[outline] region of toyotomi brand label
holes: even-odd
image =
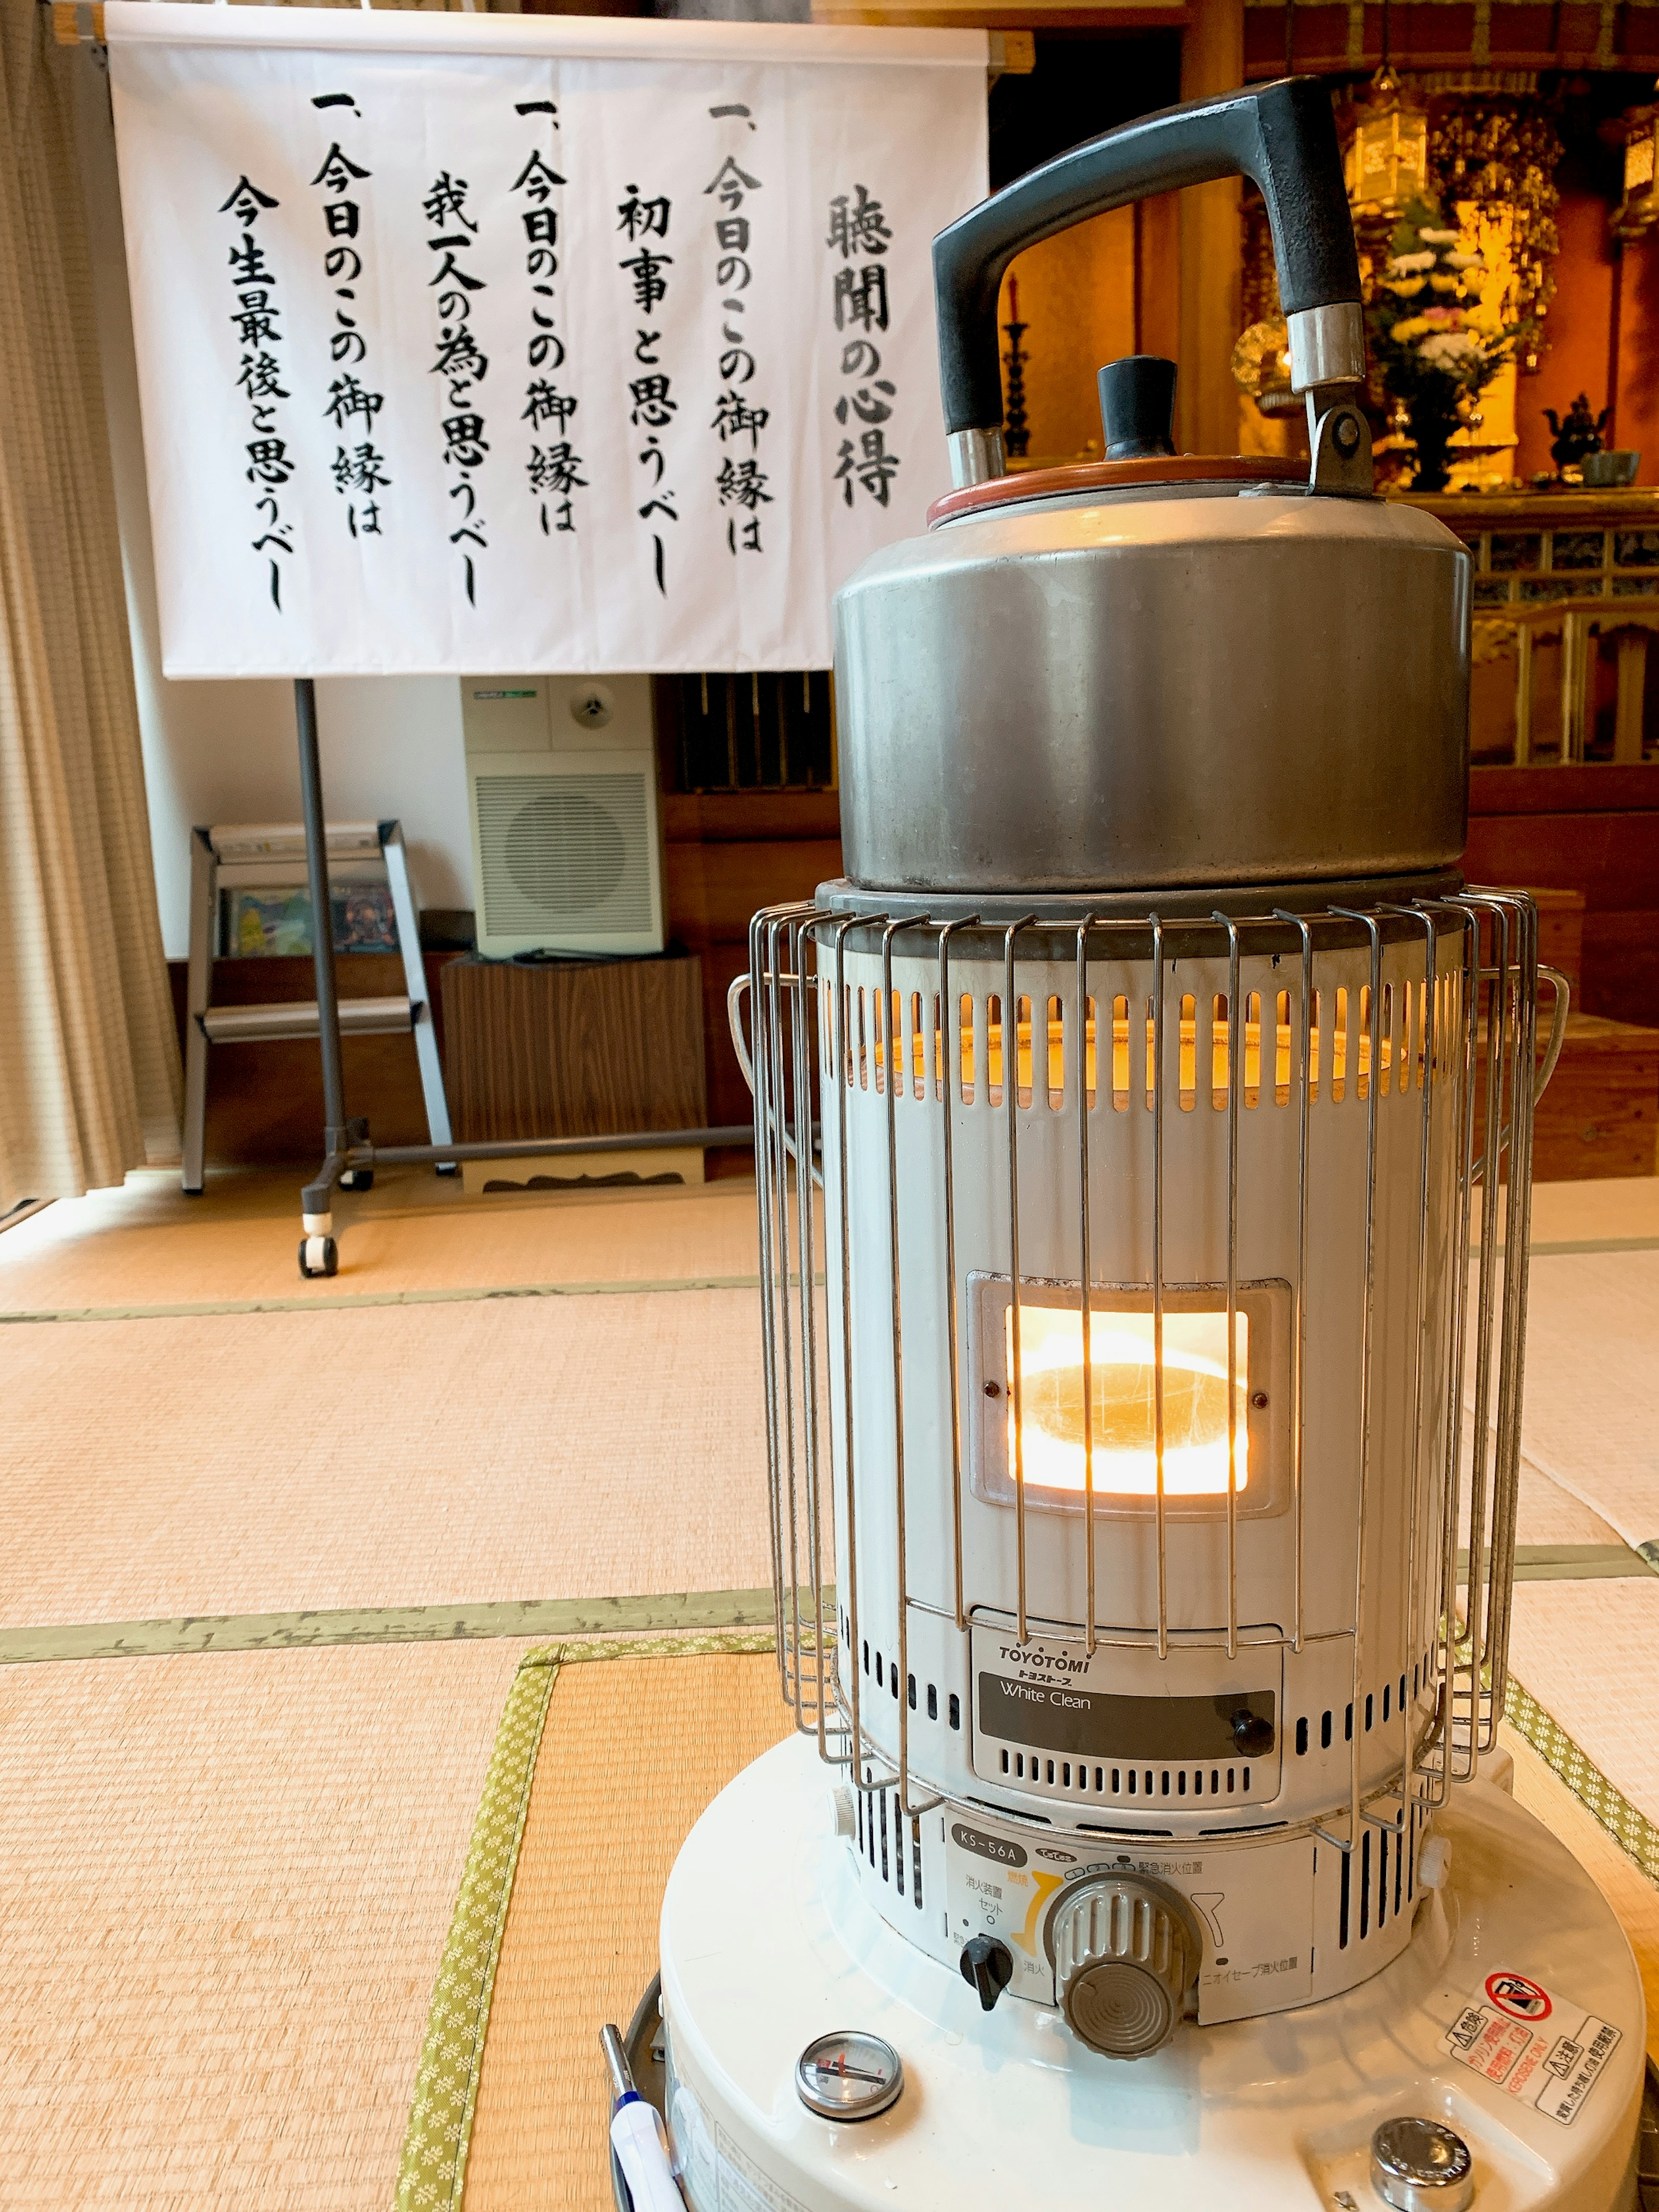
[[[1450,2054],[1508,2095],[1531,2105],[1563,2125],[1571,2125],[1621,2039],[1620,2030],[1522,1974],[1503,1969],[1488,1976],[1480,1994],[1467,2003],[1443,2039]]]

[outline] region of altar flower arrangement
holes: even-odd
[[[1511,356],[1519,328],[1495,327],[1490,315],[1475,316],[1489,271],[1482,254],[1459,251],[1460,235],[1433,202],[1420,197],[1409,202],[1394,234],[1369,316],[1373,358],[1388,393],[1408,410],[1417,449],[1416,489],[1443,490],[1449,474],[1448,441],[1471,404]]]

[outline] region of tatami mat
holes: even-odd
[[[1510,1662],[1514,1674],[1604,1775],[1649,1820],[1659,1826],[1659,1577],[1647,1576],[1626,1581],[1518,1583],[1515,1594]]]
[[[0,2070],[0,2203],[19,2207],[141,2206],[167,2212],[237,2204],[289,2212],[382,2212],[392,2197],[416,2055],[501,1709],[522,1643],[396,1650],[301,1652],[16,1668],[0,1673],[0,1962],[8,2063]]]
[[[1544,1511],[1564,1528],[1571,1516],[1562,1501],[1570,1498],[1629,1547],[1651,1547],[1659,1565],[1659,1447],[1653,1419],[1655,1378],[1659,1376],[1659,1177],[1537,1186],[1534,1191],[1522,1425],[1522,1492],[1536,1529]],[[1522,1542],[1607,1540],[1605,1537],[1530,1534],[1522,1529]]]
[[[622,1289],[609,1295],[476,1297],[488,1289],[751,1281],[756,1267],[752,1187],[467,1200],[421,1171],[342,1203],[343,1273],[307,1289],[295,1272],[296,1177],[234,1178],[192,1205],[157,1176],[40,1214],[0,1237],[0,1313],[292,1301],[300,1310],[5,1327],[6,1544],[0,1547],[0,1623],[27,1625],[735,1589],[769,1579],[756,1289]],[[524,1639],[55,1663],[0,1671],[0,1966],[12,2052],[0,2082],[0,2204],[382,2208],[390,2201],[422,2028],[499,1717]],[[725,1656],[568,1666],[556,1681],[497,1985],[469,2169],[470,2206],[607,2206],[599,2021],[627,2014],[654,1964],[657,1903],[678,1844],[708,1796],[788,1726],[769,1660]],[[1659,1276],[1628,1243],[1620,1252],[1545,1255],[1535,1263],[1521,1544],[1593,1547],[1659,1533],[1659,1481],[1638,1412],[1659,1355]],[[1516,1595],[1515,1673],[1634,1804],[1659,1820],[1659,1581],[1523,1582]],[[1592,1869],[1651,1960],[1654,1890],[1523,1745],[1520,1786]],[[1534,1230],[1543,1245],[1659,1236],[1659,1186],[1540,1190]],[[342,1298],[453,1293],[453,1303],[349,1306]]]
[[[702,1808],[735,1773],[789,1731],[774,1659],[769,1655],[620,1661],[562,1668],[551,1696],[497,1972],[466,2173],[465,2212],[610,2212],[605,2077],[598,2032],[607,2019],[625,2026],[658,1963],[657,1924],[663,1889],[680,1844]]]
[[[443,1605],[757,1588],[770,1578],[757,1292],[747,1289],[23,1327],[7,1334],[8,1541],[0,1550],[0,1620],[9,1627],[197,1615]],[[1612,1531],[1546,1476],[1524,1476],[1519,1539],[1523,1545],[1611,1544]]]
[[[1521,1462],[1517,1504],[1517,1544],[1521,1547],[1616,1545],[1622,1540],[1608,1522],[1523,1456]],[[1466,1438],[1461,1497],[1463,1538],[1467,1539],[1469,1503],[1468,1442]]]
[[[1534,1184],[1529,1219],[1534,1249],[1560,1243],[1659,1239],[1659,1176]]]
[[[123,1188],[52,1206],[0,1235],[0,1313],[261,1300],[331,1301],[344,1296],[555,1283],[672,1279],[750,1278],[758,1267],[753,1182],[734,1179],[696,1186],[465,1196],[459,1181],[408,1168],[380,1171],[373,1192],[341,1194],[335,1206],[342,1272],[307,1283],[297,1273],[301,1172],[211,1175],[201,1199],[185,1198],[174,1171],[133,1174]]]
[[[7,1528],[0,1555],[0,1617],[8,1626],[179,1615],[747,1588],[770,1582],[757,1292],[744,1290],[15,1328],[6,1334]]]
[[[1527,1455],[1559,1485],[1583,1498],[1634,1545],[1659,1541],[1659,1426],[1655,1419],[1655,1381],[1659,1378],[1659,1250],[1586,1254],[1535,1258],[1531,1269],[1523,1431]]]

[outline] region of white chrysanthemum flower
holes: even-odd
[[[1439,331],[1426,337],[1417,349],[1419,359],[1452,375],[1461,375],[1484,362],[1484,348],[1478,338],[1467,332]]]
[[[1460,235],[1459,232],[1454,229],[1437,229],[1420,228],[1418,234],[1422,240],[1430,245],[1438,247],[1455,245]]]
[[[1485,257],[1480,253],[1466,253],[1447,252],[1443,258],[1447,267],[1461,270],[1474,268],[1484,269],[1486,265]]]
[[[1388,264],[1388,273],[1392,276],[1407,275],[1432,269],[1437,258],[1435,252],[1431,251],[1390,257]]]

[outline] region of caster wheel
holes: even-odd
[[[338,1265],[337,1243],[331,1237],[308,1237],[301,1239],[299,1249],[299,1270],[303,1279],[331,1277],[337,1274]]]
[[[344,1170],[340,1178],[340,1187],[354,1192],[364,1192],[373,1188],[374,1182],[374,1172],[371,1168]]]

